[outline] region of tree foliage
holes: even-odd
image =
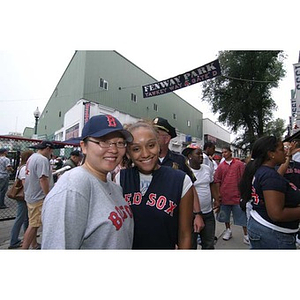
[[[222,75],[212,80],[207,81],[203,83],[203,100],[210,103],[213,113],[218,113],[218,121],[228,126],[235,133],[239,132],[239,136],[236,141],[237,145],[245,149],[249,148],[252,143],[259,137],[270,132],[267,125],[272,121],[273,115],[273,111],[277,108],[275,102],[271,96],[271,89],[277,87],[281,78],[285,76],[285,71],[283,67],[283,61],[286,55],[281,51],[221,51],[219,54],[219,59]]]
[[[284,120],[280,118],[277,118],[277,119],[266,124],[265,130],[265,134],[268,135],[272,135],[277,137],[278,138],[282,138],[284,133],[285,132],[287,128],[286,128]]]

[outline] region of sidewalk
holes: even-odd
[[[5,249],[7,249],[7,251],[10,244],[10,233],[14,223],[14,220],[6,220],[0,222],[0,250]],[[38,231],[38,235],[40,235],[37,239],[38,243],[41,243],[41,227]],[[21,228],[20,236],[18,236],[22,239],[23,237],[22,232],[23,232]],[[15,250],[17,249],[13,249],[11,250]],[[19,249],[21,248],[16,248]]]
[[[216,221],[216,237],[218,238],[217,242],[214,248],[220,250],[224,249],[241,250],[249,249],[251,247],[250,246],[243,243],[243,236],[244,236],[242,227],[231,224],[230,226],[232,231],[232,237],[230,240],[226,241],[222,239],[223,234],[225,230],[225,224],[220,222]]]
[[[216,235],[218,240],[215,246],[216,249],[229,249],[227,250],[234,249],[249,249],[249,246],[243,243],[243,229],[239,226],[231,225],[232,232],[233,236],[229,241],[225,241],[221,238],[225,229],[225,225],[216,221]],[[4,249],[8,249],[9,245],[10,237],[10,232],[14,222],[14,220],[9,220],[5,221],[0,221],[0,250]],[[42,236],[40,228],[39,232],[40,236],[38,238],[38,242],[41,243]],[[202,247],[198,246],[200,250],[200,248]],[[22,236],[19,237],[22,238]]]
[[[216,221],[216,236],[218,239],[214,249],[221,250],[245,250],[249,249],[249,246],[243,243],[243,232],[242,227],[231,224],[232,238],[226,242],[222,238],[225,228],[225,224]],[[14,222],[14,220],[10,220],[6,221],[0,221],[0,250],[4,249],[8,249],[10,237],[10,232]],[[39,236],[38,241],[40,244],[42,238],[41,227],[38,232]],[[198,249],[201,249],[201,246],[198,246]],[[22,236],[19,237],[22,238]]]

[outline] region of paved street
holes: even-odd
[[[243,231],[241,227],[233,225],[231,226],[232,230],[233,236],[229,241],[224,241],[222,238],[225,226],[222,224],[218,222],[216,222],[216,235],[218,238],[216,245],[215,244],[216,249],[249,249],[249,246],[245,245],[243,242]],[[10,236],[10,232],[13,225],[14,220],[10,220],[6,221],[0,221],[0,249],[8,249]],[[38,242],[42,242],[41,241],[42,236],[38,237]],[[38,233],[41,234],[41,232]],[[200,250],[200,245],[199,248]]]
[[[15,220],[9,220],[7,221],[0,221],[0,250],[4,249],[8,249],[10,240],[10,234],[14,221]],[[41,242],[41,232],[39,229],[38,234],[39,235],[40,235],[37,240],[40,244]],[[20,237],[22,240],[23,235],[22,228],[21,231]]]
[[[216,236],[218,239],[215,248],[220,250],[223,249],[229,249],[227,250],[233,249],[238,250],[249,249],[249,246],[243,243],[243,231],[242,227],[231,224],[232,236],[231,240],[226,241],[222,239],[223,234],[225,230],[225,226],[224,224],[217,221],[216,222]]]

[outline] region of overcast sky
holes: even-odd
[[[37,1],[29,1],[25,4],[20,1],[12,1],[5,5],[8,11],[13,9],[17,2],[19,8],[12,19],[8,14],[3,14],[1,21],[6,30],[2,32],[0,54],[0,134],[8,134],[8,132],[22,132],[26,126],[34,127],[33,113],[37,106],[42,111],[76,50],[115,50],[158,80],[167,79],[205,64],[217,58],[218,51],[232,49],[282,49],[288,52],[286,63],[287,74],[273,94],[279,109],[274,115],[287,121],[290,114],[290,90],[294,88],[293,63],[298,63],[299,47],[287,37],[286,23],[274,24],[268,30],[250,17],[251,24],[237,25],[246,20],[245,15],[224,13],[232,1],[226,3],[220,2],[218,11],[213,4],[200,4],[196,1],[190,1],[189,6],[176,6],[180,1],[173,1],[172,4],[161,1],[152,1],[150,6],[143,6],[134,1],[111,1],[102,6],[107,13],[99,15],[100,11],[93,8],[94,1],[85,1],[85,7],[75,5],[76,1],[72,5],[72,14],[68,14],[70,7],[62,2],[53,1],[48,6],[39,6]],[[201,83],[179,90],[178,94],[202,112],[204,117],[217,120],[206,103],[201,101]],[[249,17],[255,14],[256,20],[261,17],[269,24],[263,11],[269,6],[261,4],[259,10],[251,6],[246,9]],[[279,7],[273,13],[274,20],[277,16],[286,17],[290,9]],[[39,13],[28,11],[31,3],[36,4],[35,8],[39,9]],[[133,2],[135,6],[134,12],[129,9]],[[60,3],[59,9],[53,4]]]
[[[34,127],[34,119],[33,112],[38,107],[41,112],[45,106],[75,51],[74,49],[70,50],[63,49],[59,50],[4,50],[0,51],[0,103],[1,107],[0,114],[0,134],[7,134],[10,132],[22,132],[26,126],[30,127]],[[193,52],[185,56],[181,56],[181,50],[173,50],[169,49],[153,51],[147,53],[140,53],[133,49],[128,49],[121,50],[115,49],[131,61],[158,80],[167,79],[205,64],[217,58],[218,51],[206,49]],[[273,95],[279,109],[275,112],[275,116],[283,118],[288,122],[288,118],[290,114],[290,91],[294,86],[293,63],[297,63],[299,52],[297,49],[287,51],[288,58],[285,63],[286,64],[287,76],[282,80],[278,89],[274,89]],[[211,112],[209,105],[201,100],[201,84],[197,84],[177,91],[179,95],[198,109],[203,112],[203,117],[216,121],[217,119]]]

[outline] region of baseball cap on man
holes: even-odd
[[[153,119],[153,123],[154,127],[155,127],[164,131],[168,133],[171,137],[171,138],[175,138],[177,136],[175,128],[170,125],[166,119],[159,117],[155,117],[157,118]]]
[[[48,147],[52,149],[55,149],[56,148],[54,144],[50,141],[44,140],[42,142],[36,145],[35,145],[28,148],[40,149],[44,149]]]
[[[98,115],[90,118],[88,121],[84,126],[82,133],[81,139],[83,140],[88,137],[92,137],[99,138],[113,132],[119,132],[123,135],[124,139],[128,142],[132,142],[133,141],[133,137],[129,131],[125,130],[119,120],[114,117],[110,115]]]
[[[196,149],[201,148],[197,145],[195,144],[191,144],[187,146],[182,152],[183,155],[187,157],[190,153],[191,152]]]

